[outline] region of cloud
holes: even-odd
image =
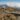
[[[6,4],[11,7],[15,7],[16,5],[16,3],[14,2],[7,2]]]
[[[0,1],[0,5],[3,4],[5,4],[11,7],[15,7],[16,5],[16,3],[14,2],[3,2],[5,3],[1,2]]]
[[[20,8],[20,3],[16,3],[16,7]]]
[[[18,2],[4,2],[6,3],[0,2],[0,6],[2,4],[6,4],[11,7],[15,7],[15,6],[19,8],[20,8],[20,3]]]

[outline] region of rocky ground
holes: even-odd
[[[0,20],[2,19],[3,20],[16,20],[16,16],[13,14],[0,14]]]

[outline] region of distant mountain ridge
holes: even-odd
[[[1,8],[7,8],[9,6],[5,4],[1,4],[3,5],[0,5]]]

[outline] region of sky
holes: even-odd
[[[16,6],[16,7],[20,8],[20,0],[0,0],[0,5],[3,4],[7,4],[8,6],[12,6],[12,7]]]
[[[0,2],[20,2],[20,0],[0,0]]]

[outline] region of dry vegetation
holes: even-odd
[[[10,8],[10,7],[6,9],[5,8],[5,12],[13,12],[17,10],[14,8]]]
[[[2,19],[3,20],[16,20],[16,16],[13,14],[0,14],[0,20]]]
[[[16,9],[15,8],[11,8],[9,7],[5,9],[3,8],[0,9],[0,12],[14,12],[15,11],[16,13]]]
[[[11,14],[0,14],[0,20],[16,20],[16,16],[15,15],[10,13]],[[2,8],[1,7],[0,12],[12,12],[17,10],[14,8],[5,8],[7,9]]]

